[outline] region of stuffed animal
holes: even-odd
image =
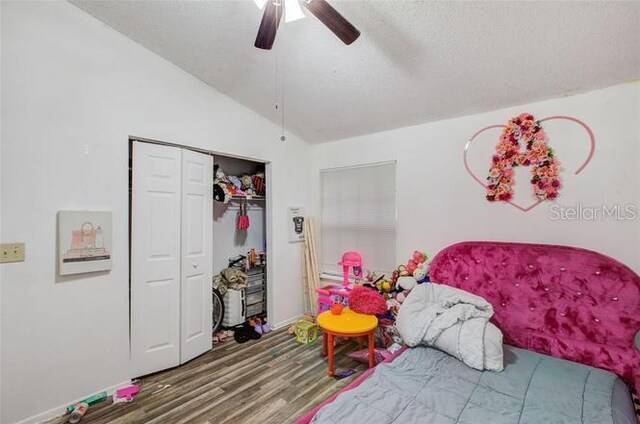
[[[428,259],[428,255],[425,253],[420,252],[418,251],[414,251],[412,257],[412,258],[416,263],[420,264],[424,262]]]
[[[401,304],[404,302],[410,291],[411,290],[405,290],[396,294],[396,301],[400,303]]]
[[[214,200],[221,201],[226,204],[230,199],[233,194],[233,186],[229,182],[224,172],[220,169],[219,165],[214,165]]]
[[[414,251],[411,258],[408,261],[406,265],[407,270],[409,274],[413,274],[418,267],[427,260],[428,256],[424,253],[418,251]]]
[[[225,203],[229,201],[226,199],[225,192],[221,185],[217,183],[213,185],[213,199],[219,202],[223,202]]]
[[[392,283],[396,283],[399,277],[412,275],[408,272],[407,267],[403,265],[399,265],[393,272],[392,277]]]
[[[417,283],[416,279],[412,276],[405,276],[399,278],[396,284],[398,288],[399,289],[403,291],[406,290],[411,290],[415,287]]]
[[[241,184],[241,189],[248,195],[252,195],[250,196],[256,195],[256,193],[251,177],[248,175],[244,175],[240,178]]]
[[[413,274],[413,276],[417,283],[420,284],[431,281],[429,279],[429,263],[430,262],[426,261],[420,264],[416,269]]]
[[[392,288],[392,283],[391,281],[386,279],[382,279],[376,283],[376,286],[377,290],[381,293],[387,293],[391,292]]]

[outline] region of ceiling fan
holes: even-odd
[[[263,15],[254,46],[261,49],[270,50],[273,45],[278,27],[284,11],[286,23],[287,22],[305,17],[300,6],[301,3],[339,38],[347,45],[351,44],[360,36],[360,32],[325,0],[254,0],[259,7],[264,9]]]

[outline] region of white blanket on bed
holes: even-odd
[[[493,307],[483,298],[453,287],[432,283],[417,285],[410,293],[399,310],[396,323],[397,328],[405,343],[412,347],[421,344],[436,347],[456,357],[472,368],[480,370],[486,369],[496,371],[503,371],[502,334],[499,329],[488,321],[493,314]]]

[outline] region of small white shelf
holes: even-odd
[[[247,201],[258,200],[266,200],[266,197],[264,196],[249,196],[233,195],[232,197],[231,195],[231,200],[244,200],[246,199]]]

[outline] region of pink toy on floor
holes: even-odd
[[[377,314],[384,314],[387,310],[386,302],[383,296],[376,291],[369,288],[359,286],[353,288],[348,298],[349,307],[352,311],[364,314],[374,315]]]
[[[131,385],[116,390],[116,397],[119,398],[123,398],[128,401],[132,400],[134,395],[136,395],[139,391],[139,386],[137,385]]]

